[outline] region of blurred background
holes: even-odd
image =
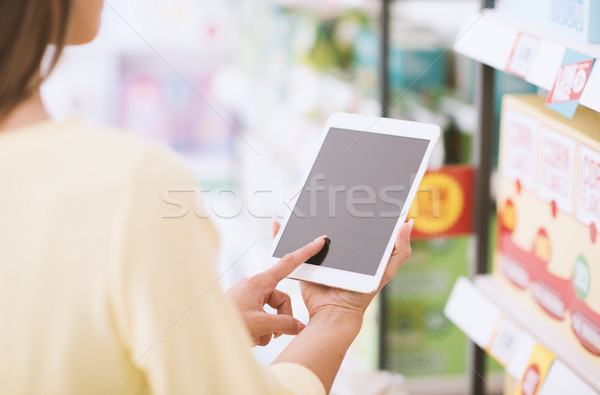
[[[90,45],[68,48],[55,72],[42,88],[45,101],[54,118],[80,117],[93,124],[112,125],[147,136],[180,152],[195,173],[202,191],[199,198],[221,233],[220,271],[224,288],[263,269],[270,243],[271,220],[285,216],[316,146],[318,136],[329,114],[339,111],[380,116],[380,0],[220,0],[105,0],[101,35]],[[386,294],[371,308],[360,336],[348,354],[332,393],[345,394],[376,394],[380,393],[465,394],[467,386],[467,337],[443,315],[443,308],[457,276],[468,275],[469,262],[473,260],[473,241],[468,228],[415,241],[411,258]],[[473,104],[475,93],[475,63],[451,50],[467,15],[479,11],[479,0],[397,0],[390,7],[389,64],[390,117],[437,123],[445,132],[430,166],[444,170],[450,165],[467,192],[472,185],[473,139],[478,114]],[[496,92],[534,92],[538,89],[521,80],[497,71]],[[290,340],[285,335],[266,348],[255,348],[256,356],[267,365]],[[306,320],[295,282],[285,282],[282,288],[292,294],[298,318]],[[489,381],[501,389],[500,379],[492,374]],[[488,370],[499,371],[492,363]],[[379,367],[391,373],[376,372]],[[464,221],[471,221],[467,210]]]

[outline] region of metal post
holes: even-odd
[[[389,65],[388,61],[389,49],[389,14],[390,0],[382,0],[380,14],[380,33],[379,76],[379,89],[381,108],[381,115],[386,118],[389,113]],[[386,301],[386,287],[380,292],[379,315],[378,367],[384,370],[387,357],[386,352],[386,310],[387,306]]]
[[[476,140],[474,145],[477,170],[475,184],[474,230],[476,237],[476,249],[475,260],[472,264],[470,270],[471,277],[488,272],[489,232],[491,207],[490,188],[490,177],[492,169],[492,155],[494,116],[494,69],[484,64],[477,64],[476,85],[476,104],[479,116]],[[483,395],[485,391],[485,352],[474,343],[470,342],[468,356],[471,366],[469,370],[469,395]],[[493,7],[494,0],[481,0],[482,10]]]
[[[382,0],[380,15],[380,59],[379,70],[380,98],[382,110],[382,116],[386,117],[390,111],[388,107],[390,102],[389,97],[389,38],[390,34],[389,27],[389,16],[390,0]]]
[[[488,272],[489,231],[491,207],[490,190],[490,176],[492,168],[493,118],[494,68],[481,64],[477,64],[477,96],[476,101],[479,117],[477,139],[475,145],[477,164],[475,195],[474,229],[476,236],[476,247],[475,262],[471,263],[470,273],[471,277]],[[469,394],[474,395],[484,395],[485,369],[485,352],[475,344],[471,342],[469,346],[469,359],[472,367],[469,371]]]

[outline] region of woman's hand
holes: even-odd
[[[309,313],[310,318],[323,312],[332,313],[339,313],[361,321],[366,309],[378,292],[393,278],[397,271],[404,262],[411,254],[410,237],[414,223],[412,219],[407,223],[404,223],[399,230],[391,257],[380,284],[376,292],[369,294],[363,294],[325,286],[303,281],[301,284],[301,293]],[[273,236],[276,235],[280,227],[279,223],[273,222]]]
[[[255,345],[265,346],[270,342],[273,336],[277,337],[282,334],[296,335],[306,326],[293,317],[291,301],[289,295],[276,289],[279,282],[290,274],[301,264],[320,251],[324,244],[324,235],[304,247],[286,256],[269,269],[250,278],[241,280],[230,289],[226,293],[236,306],[247,326]],[[264,311],[265,303],[277,310],[277,314],[269,314]]]
[[[372,294],[363,294],[347,291],[306,282],[301,282],[301,292],[310,316],[307,326],[282,352],[273,363],[282,363],[291,362],[300,364],[306,367],[316,374],[322,382],[327,393],[330,389],[345,354],[361,329],[364,312],[379,290],[392,279],[398,269],[411,254],[410,239],[413,223],[411,220],[401,227],[395,243],[393,252],[380,284],[376,292]],[[273,233],[277,233],[280,225],[274,222]]]

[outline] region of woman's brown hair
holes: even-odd
[[[0,121],[4,118],[19,104],[28,98],[38,89],[45,78],[56,65],[65,45],[71,4],[72,0],[0,0]],[[55,49],[47,69],[42,73],[42,60],[49,44],[55,44]]]

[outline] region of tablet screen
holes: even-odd
[[[327,234],[331,241],[326,256],[319,265],[327,267],[369,275],[375,275],[410,190],[412,184],[428,146],[429,140],[341,129],[331,127],[325,139],[273,255],[279,258],[305,245],[320,235]]]

